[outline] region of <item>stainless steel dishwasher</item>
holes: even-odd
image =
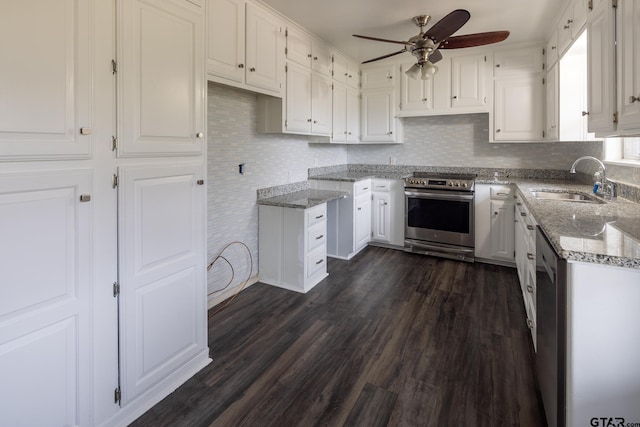
[[[536,334],[537,342],[536,365],[537,376],[546,416],[548,427],[564,427],[566,423],[566,297],[567,265],[566,260],[561,259],[555,251],[539,225],[536,234]]]

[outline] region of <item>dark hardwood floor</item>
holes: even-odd
[[[395,250],[369,247],[351,261],[329,260],[329,277],[305,296],[259,283],[242,292],[232,304],[209,321],[209,342],[213,362],[177,390],[138,419],[132,426],[517,426],[533,427],[545,425],[534,373],[533,350],[515,269],[476,263],[472,264],[410,254]]]

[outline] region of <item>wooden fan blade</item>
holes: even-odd
[[[428,30],[426,32],[423,37],[432,39],[435,43],[441,42],[449,37],[461,28],[470,18],[470,14],[467,10],[461,9],[457,9],[447,15],[435,24]]]
[[[433,64],[434,64],[438,62],[443,59],[443,57],[439,50],[436,50],[430,54],[427,60]]]
[[[415,43],[406,41],[398,41],[379,38],[367,36],[365,36],[353,34],[354,37],[370,40],[371,40],[390,43],[401,44],[409,46],[415,46]]]
[[[403,53],[407,51],[407,49],[406,48],[399,51],[389,54],[379,57],[375,58],[362,62],[362,64],[364,64],[376,61],[387,58],[393,56]]]
[[[439,49],[451,49],[471,47],[484,45],[501,42],[509,36],[509,31],[496,31],[492,32],[486,32],[452,37],[446,40],[439,45]]]

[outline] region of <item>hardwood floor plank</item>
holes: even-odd
[[[515,269],[434,258],[389,249],[370,247],[350,261],[330,259],[328,263],[329,276],[305,296],[259,283],[242,292],[230,306],[209,320],[209,341],[213,362],[173,393],[134,422],[132,426],[340,426],[344,425],[433,426],[545,426],[533,368],[533,352]]]

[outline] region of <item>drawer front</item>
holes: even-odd
[[[308,252],[322,245],[325,245],[326,239],[326,222],[321,222],[307,229],[307,252]]]
[[[372,191],[381,192],[389,192],[390,190],[390,180],[385,180],[375,179],[371,181],[371,186]]]
[[[371,191],[372,184],[370,179],[366,179],[368,180],[357,181],[359,182],[354,183],[354,196],[356,197],[367,192]]]
[[[306,259],[306,268],[307,272],[306,276],[307,278],[312,277],[317,274],[326,272],[326,246],[323,245],[308,253]]]
[[[506,185],[492,185],[490,188],[490,198],[496,200],[512,200],[515,194],[515,190],[512,186]]]
[[[322,204],[305,210],[306,219],[306,223],[307,227],[311,227],[321,222],[326,222],[326,203]]]

